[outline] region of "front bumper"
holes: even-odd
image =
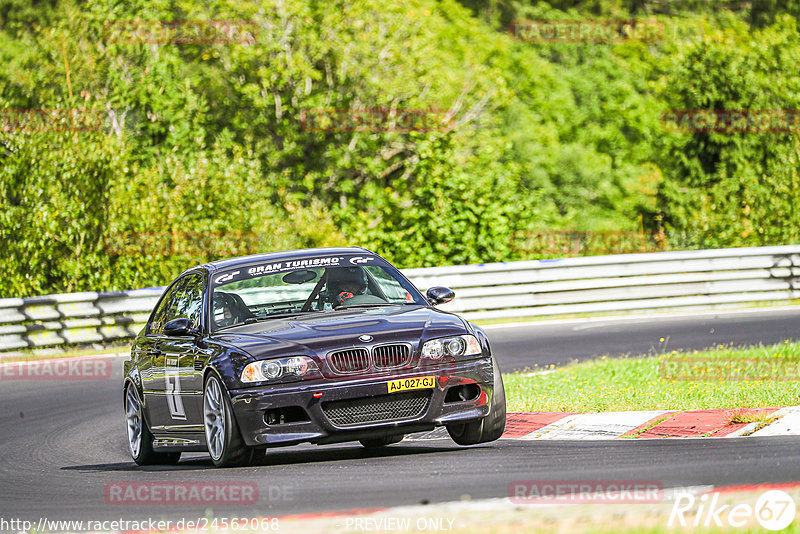
[[[493,394],[493,372],[491,356],[478,359],[448,364],[441,367],[407,371],[400,374],[364,377],[353,377],[343,380],[324,379],[311,382],[296,382],[230,391],[234,414],[244,441],[249,446],[280,446],[308,442],[320,444],[349,441],[425,431],[449,423],[479,419],[488,415]],[[424,390],[430,393],[430,398],[421,414],[411,417],[363,423],[335,424],[323,408],[323,403],[370,398],[386,398],[393,394],[387,394],[389,381],[422,376],[436,376],[435,387]],[[266,412],[290,409],[294,413],[300,413],[295,407],[300,407],[305,413],[304,420],[267,425]],[[451,400],[444,402],[450,388],[476,383],[481,391],[473,400]]]

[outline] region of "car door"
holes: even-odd
[[[151,430],[156,426],[163,424],[165,408],[164,404],[165,386],[165,366],[164,357],[160,344],[167,315],[174,299],[180,287],[180,281],[175,281],[165,292],[155,309],[145,329],[145,335],[139,338],[134,348],[139,364],[139,369],[144,395],[144,407]]]
[[[202,383],[202,376],[195,369],[195,361],[200,354],[195,335],[169,336],[164,333],[163,328],[156,342],[156,351],[163,357],[163,397],[158,415],[158,421],[154,423],[154,430],[173,431],[191,431],[202,430]],[[203,276],[199,273],[192,273],[183,277],[166,313],[164,325],[175,318],[189,318],[191,328],[202,331],[202,317],[204,290]]]

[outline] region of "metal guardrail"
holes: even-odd
[[[150,288],[130,291],[101,293],[89,292],[49,295],[40,297],[0,299],[0,351],[57,346],[68,344],[81,344],[106,343],[135,337],[146,322],[164,288]]]
[[[442,267],[404,270],[405,274],[422,290],[438,284],[456,290],[456,299],[440,308],[462,314],[472,320],[662,309],[693,309],[771,301],[787,301],[800,298],[800,246],[788,246],[632,254]],[[123,292],[62,294],[21,299],[0,299],[0,351],[50,347],[67,344],[105,343],[133,338],[145,323],[163,288],[150,288]]]
[[[442,285],[455,289],[457,298],[443,309],[461,313],[473,320],[551,315],[682,308],[706,308],[724,305],[771,301],[787,301],[800,297],[800,246],[784,246],[634,254],[573,258],[406,270],[406,274],[419,286]]]

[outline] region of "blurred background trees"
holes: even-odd
[[[798,133],[717,133],[665,131],[660,116],[669,109],[798,109],[800,48],[797,2],[618,1],[438,0],[294,0],[138,1],[0,0],[0,249],[0,297],[161,285],[192,264],[233,255],[291,248],[349,244],[369,247],[402,267],[528,259],[562,254],[540,236],[610,235],[610,242],[591,238],[571,253],[588,254],[653,249],[781,244],[797,241],[800,226],[793,202],[798,180]],[[656,18],[666,30],[657,42],[583,43],[532,43],[513,39],[508,26],[515,19]],[[112,30],[125,21],[244,21],[252,32],[237,42],[189,44],[115,42]],[[324,110],[426,110],[443,120],[433,128],[313,129],[302,117]],[[21,127],[13,121],[25,110],[74,110],[93,121],[79,128],[62,112],[35,127]],[[621,247],[619,235],[641,235],[632,248]]]

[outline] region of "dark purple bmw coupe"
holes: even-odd
[[[506,416],[503,382],[484,331],[459,317],[434,307],[454,298],[454,292],[444,287],[432,287],[424,295],[392,265],[373,252],[360,248],[330,248],[271,253],[217,261],[186,270],[166,289],[132,346],[131,359],[125,362],[124,393],[128,441],[132,458],[139,464],[174,464],[183,452],[206,450],[217,467],[249,464],[258,450],[307,442],[322,444],[356,440],[366,447],[380,447],[401,441],[404,435],[444,425],[455,443],[467,445],[497,440],[504,431]]]

